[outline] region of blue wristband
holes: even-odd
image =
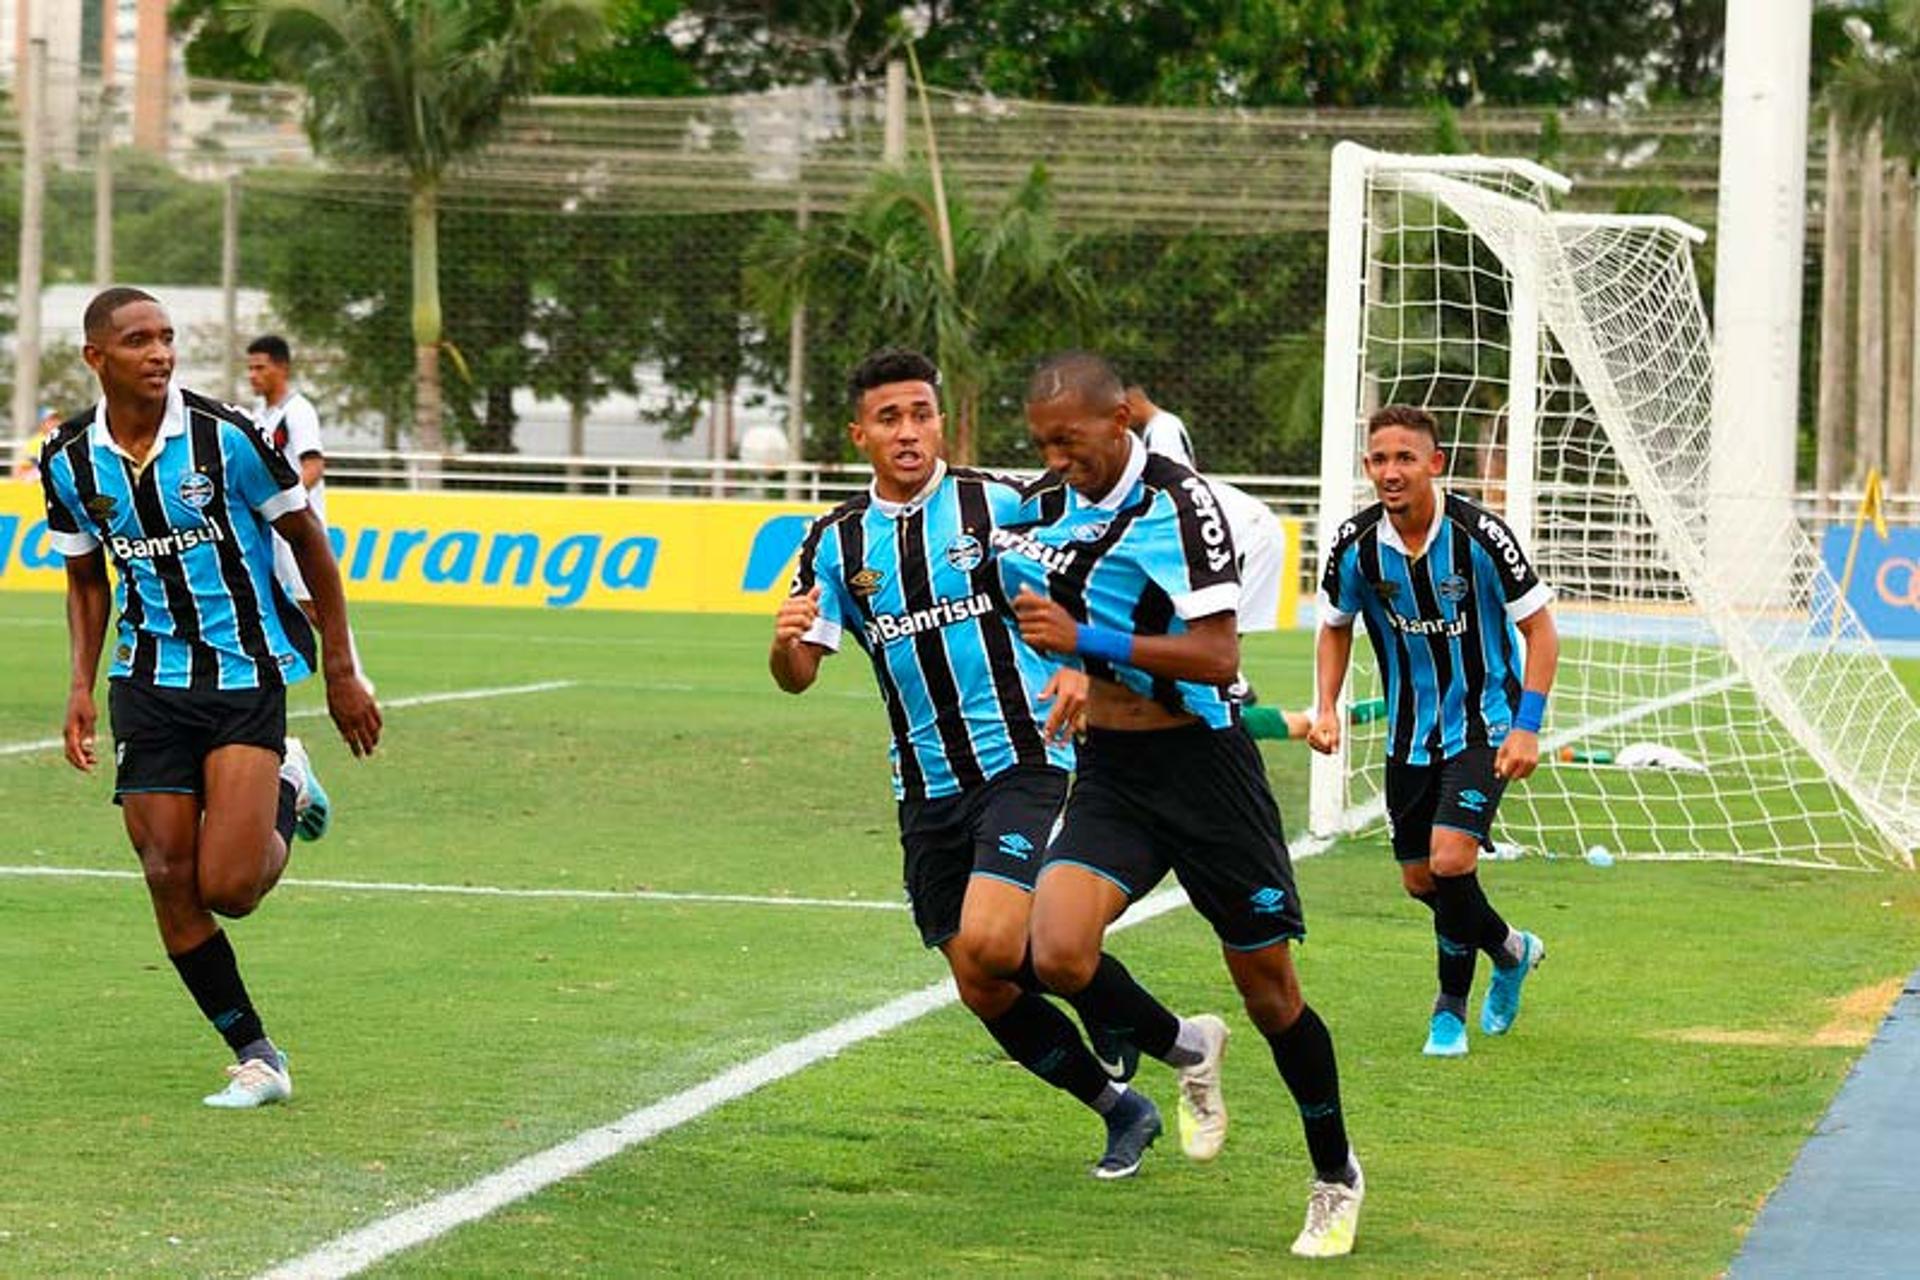
[[[1131,659],[1133,644],[1133,634],[1119,630],[1080,623],[1076,633],[1076,652],[1084,657],[1098,659],[1114,663],[1128,663]]]
[[[1524,690],[1513,723],[1514,728],[1538,734],[1543,724],[1547,703],[1547,695],[1538,691]]]

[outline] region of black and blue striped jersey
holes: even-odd
[[[1207,483],[1185,465],[1149,450],[1132,437],[1130,461],[1113,489],[1098,502],[1088,500],[1056,477],[1044,477],[1029,488],[1023,520],[995,532],[993,542],[1003,587],[1010,599],[1026,586],[1059,602],[1076,621],[1138,635],[1180,634],[1195,620],[1238,609],[1241,584],[1228,525]],[[1178,713],[1195,715],[1217,730],[1237,722],[1239,711],[1226,686],[1157,677],[1129,665],[1085,659],[1087,674],[1116,682]]]
[[[1463,497],[1440,494],[1422,553],[1413,558],[1378,502],[1343,523],[1328,554],[1320,592],[1320,616],[1324,625],[1344,627],[1363,616],[1382,678],[1387,709],[1387,759],[1410,765],[1435,764],[1472,747],[1497,746],[1507,735],[1522,692],[1523,660],[1515,624],[1550,603],[1554,593],[1536,574],[1514,534],[1498,516]]]
[[[315,654],[312,628],[275,579],[270,521],[308,503],[299,479],[241,410],[176,387],[169,389],[165,419],[148,459],[136,461],[115,444],[106,427],[104,402],[58,427],[42,447],[41,470],[51,542],[66,557],[81,557],[103,547],[115,566],[118,623],[109,676],[160,687],[218,691],[274,687],[311,675]]]
[[[792,594],[821,587],[818,619],[803,639],[836,652],[847,633],[869,655],[892,728],[891,756],[896,797],[913,800],[938,798],[980,785],[1017,765],[1074,766],[1071,746],[1045,743],[1037,698],[1056,666],[1022,642],[1001,602],[986,546],[994,528],[1020,511],[1019,483],[972,470],[939,465],[922,492],[906,504],[887,502],[869,491],[838,506],[811,526],[802,545]]]

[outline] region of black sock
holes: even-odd
[[[1084,1018],[1090,1017],[1117,1034],[1126,1037],[1144,1053],[1162,1060],[1175,1048],[1181,1021],[1135,980],[1123,964],[1110,954],[1102,953],[1100,964],[1086,988],[1069,999]]]
[[[1043,997],[1025,991],[1009,1009],[999,1017],[981,1022],[1009,1056],[1042,1080],[1070,1094],[1088,1106],[1093,1106],[1109,1086],[1109,1079],[1088,1050],[1071,1020]]]
[[[1031,950],[1023,958],[1021,968],[1010,977],[1023,991],[1037,995],[1056,995],[1074,1009],[1084,1025],[1090,1028],[1100,1028],[1114,1034],[1121,1034],[1101,1021],[1097,1007],[1098,1000],[1089,996],[1090,987],[1072,995],[1060,995],[1051,991],[1039,979],[1032,966]]]
[[[1517,963],[1517,958],[1509,952],[1508,943],[1511,930],[1509,925],[1488,900],[1475,872],[1471,872],[1461,878],[1469,881],[1480,913],[1480,926],[1478,936],[1478,947],[1497,966],[1507,968]]]
[[[1437,969],[1441,995],[1464,1002],[1471,990],[1478,940],[1480,936],[1479,909],[1480,897],[1473,873],[1462,876],[1434,875],[1434,923],[1438,955]]]
[[[1299,1109],[1310,1156],[1318,1179],[1351,1183],[1350,1151],[1341,1109],[1336,1058],[1330,1033],[1315,1011],[1307,1005],[1293,1025],[1282,1032],[1266,1034],[1275,1063]]]
[[[252,1005],[238,971],[235,955],[223,930],[217,930],[205,941],[190,951],[169,957],[202,1012],[238,1056],[251,1045],[266,1038],[262,1023]]]
[[[279,796],[275,827],[282,839],[291,848],[296,816],[297,789],[292,782],[283,777],[279,781]]]

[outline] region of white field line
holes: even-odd
[[[1731,674],[1708,681],[1696,686],[1628,707],[1609,715],[1598,717],[1547,737],[1540,745],[1543,756],[1566,744],[1636,722],[1669,709],[1719,693],[1740,684],[1744,678],[1737,674]]]
[[[547,899],[601,901],[634,901],[761,906],[812,907],[888,911],[906,911],[905,903],[889,901],[640,890],[625,891],[560,888],[524,888],[436,883],[372,882],[331,879],[286,878],[280,882],[279,888],[314,889],[356,893],[466,896],[514,899]],[[0,877],[67,879],[141,879],[141,872],[123,869],[78,868],[32,865],[0,865]]]
[[[573,687],[581,682],[574,680],[553,680],[522,685],[447,691],[382,700],[380,704],[382,711],[444,703],[540,693]],[[63,746],[62,738],[54,737],[21,742],[0,744],[0,757],[57,749]],[[328,714],[324,707],[310,707],[289,711],[288,720],[315,718]]]
[[[471,1184],[361,1227],[264,1273],[264,1280],[326,1280],[354,1275],[388,1257],[437,1238],[700,1117],[721,1106],[795,1074],[865,1040],[876,1037],[953,1003],[958,998],[951,981],[944,981],[900,997],[774,1049],[682,1091],[514,1163]],[[1115,932],[1152,919],[1188,902],[1178,888],[1160,891],[1142,900],[1108,931]],[[1330,842],[1309,837],[1301,840],[1293,855],[1304,859],[1324,851]]]

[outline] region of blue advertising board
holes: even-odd
[[[1876,639],[1920,639],[1920,528],[1893,528],[1885,540],[1869,527],[1862,532],[1846,599],[1868,632]],[[1854,527],[1847,524],[1828,527],[1822,541],[1822,560],[1836,582],[1841,580]]]

